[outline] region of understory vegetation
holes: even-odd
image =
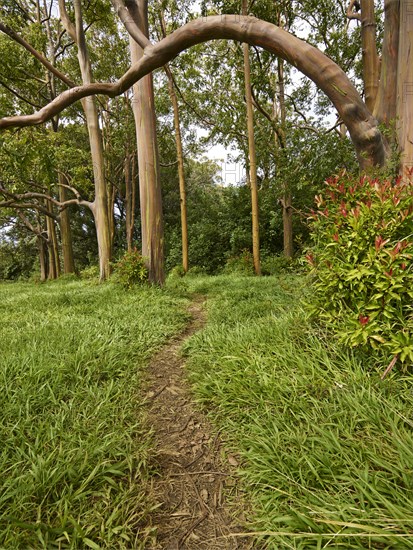
[[[148,427],[144,427],[141,390],[142,368],[151,354],[185,324],[184,301],[158,289],[147,287],[126,291],[112,284],[98,285],[87,282],[64,280],[37,286],[21,283],[0,285],[0,360],[0,469],[2,478],[0,500],[0,548],[144,548],[147,532],[140,530],[150,506],[145,495],[151,440]]]
[[[207,295],[208,322],[206,329],[192,337],[185,347],[188,363],[188,373],[198,400],[209,409],[216,424],[241,458],[244,487],[251,499],[253,511],[250,529],[269,549],[352,548],[413,548],[413,434],[411,377],[392,373],[384,380],[379,379],[384,366],[367,355],[344,348],[331,333],[312,327],[300,302],[309,281],[300,277],[289,275],[261,279],[237,276],[205,278],[188,278],[185,283],[190,290]]]

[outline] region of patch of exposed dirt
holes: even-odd
[[[152,483],[153,498],[160,505],[153,514],[151,523],[156,529],[156,538],[150,546],[151,550],[222,550],[249,549],[253,547],[253,542],[241,533],[244,520],[243,499],[235,472],[237,458],[225,452],[219,434],[214,433],[209,422],[194,403],[184,371],[184,361],[180,354],[180,349],[184,341],[205,325],[205,316],[203,306],[204,298],[197,296],[189,308],[192,318],[187,328],[160,351],[152,360],[148,369],[148,421],[153,430],[157,449],[157,470],[160,474],[154,477]]]

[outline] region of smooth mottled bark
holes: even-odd
[[[249,53],[249,45],[243,42],[244,77],[247,119],[248,141],[248,160],[249,182],[251,194],[252,224],[252,242],[254,270],[257,275],[261,275],[260,252],[259,223],[259,212],[256,153],[254,131],[254,119],[251,86],[251,79]]]
[[[376,37],[376,24],[375,17],[374,0],[362,0],[361,5],[361,29],[362,51],[363,76],[365,96],[365,103],[370,112],[373,112],[377,96],[379,81],[379,60],[377,52]]]
[[[187,204],[186,195],[186,189],[184,163],[182,140],[180,124],[179,106],[175,90],[173,76],[168,64],[164,67],[168,80],[168,88],[172,106],[173,108],[174,120],[175,140],[177,156],[178,172],[179,183],[180,203],[181,232],[182,244],[182,266],[185,273],[188,271],[189,265],[188,242]]]
[[[58,278],[60,275],[60,269],[58,251],[57,243],[57,239],[54,220],[50,216],[46,216],[46,223],[48,239],[47,241],[49,262],[48,279],[52,280]],[[47,201],[47,208],[51,209],[49,201]]]
[[[86,96],[81,100],[86,119],[90,145],[95,191],[95,198],[91,208],[94,217],[97,237],[99,257],[100,275],[100,281],[108,278],[110,274],[111,242],[109,228],[108,205],[106,183],[104,169],[104,163],[102,137],[99,125],[98,112],[95,97]],[[61,19],[66,30],[78,47],[78,59],[83,85],[93,85],[92,71],[83,26],[83,20],[80,0],[74,0],[75,24],[72,23],[66,11],[65,0],[59,0],[59,6]]]
[[[70,223],[70,215],[69,210],[66,208],[60,212],[60,226],[61,242],[63,262],[63,270],[64,274],[74,273],[75,269],[72,234]],[[67,188],[63,186],[67,184],[67,180],[64,174],[59,173],[59,202],[64,203],[68,198]]]
[[[401,158],[401,172],[403,176],[413,175],[413,3],[406,0],[401,2],[400,33],[398,61],[397,102],[397,119],[398,141],[400,146]]]
[[[150,281],[157,284],[163,284],[165,277],[164,266],[162,197],[161,193],[160,170],[156,129],[156,119],[154,101],[153,79],[152,74],[147,74],[134,85],[132,105],[135,121],[138,155],[139,185],[141,216],[142,246],[142,255],[147,263]],[[131,0],[129,11],[130,15],[143,35],[148,37],[147,6],[145,2],[136,3]],[[130,36],[130,46],[132,65],[138,64],[144,60],[143,48]]]
[[[124,199],[125,209],[125,227],[127,246],[128,252],[131,252],[133,248],[133,237],[135,216],[134,215],[136,198],[136,152],[130,153],[129,142],[127,145],[124,164],[125,186],[125,195]]]
[[[247,162],[248,178],[251,194],[252,232],[252,242],[254,270],[256,275],[261,275],[260,248],[259,225],[259,207],[257,177],[257,168],[256,151],[254,131],[254,119],[253,100],[251,86],[251,73],[249,53],[249,46],[246,42],[242,44],[243,54],[243,61],[246,110],[248,141],[248,157]],[[248,7],[247,0],[242,0],[242,13],[245,17],[248,12]]]
[[[387,126],[396,119],[397,105],[398,56],[400,27],[400,0],[385,0],[385,12],[384,37],[382,49],[381,68],[379,87],[373,114],[377,120]]]

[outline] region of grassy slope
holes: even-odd
[[[149,288],[126,292],[109,284],[97,286],[82,282],[61,282],[38,286],[26,284],[0,285],[0,544],[0,548],[37,548],[69,545],[73,548],[99,547],[118,548],[139,548],[145,533],[138,533],[138,526],[147,511],[148,504],[143,498],[150,438],[142,426],[142,415],[139,411],[139,393],[142,368],[146,360],[169,336],[178,331],[185,321],[183,302],[159,290]]]
[[[243,476],[256,512],[252,528],[261,533],[269,548],[393,548],[413,548],[413,397],[411,380],[395,374],[382,383],[374,370],[367,371],[358,360],[321,334],[316,334],[309,329],[299,303],[301,280],[293,277],[260,279],[235,277],[187,279],[192,291],[208,294],[208,323],[206,329],[192,338],[186,345],[189,371],[198,398],[213,409],[214,421],[230,435],[232,445],[243,457]]]

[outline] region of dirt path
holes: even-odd
[[[152,488],[155,499],[160,505],[152,517],[152,524],[157,530],[156,542],[151,546],[152,550],[174,550],[251,549],[253,544],[245,537],[239,536],[243,519],[242,495],[237,493],[237,480],[234,474],[234,468],[237,464],[235,457],[225,455],[219,436],[213,435],[210,424],[194,404],[184,372],[180,349],[184,341],[205,325],[205,315],[202,305],[204,299],[197,296],[189,308],[192,318],[186,330],[161,350],[152,360],[148,369],[148,395],[149,408],[148,421],[154,430],[157,449],[157,467],[159,474],[153,481]],[[229,499],[237,504],[228,504]]]

